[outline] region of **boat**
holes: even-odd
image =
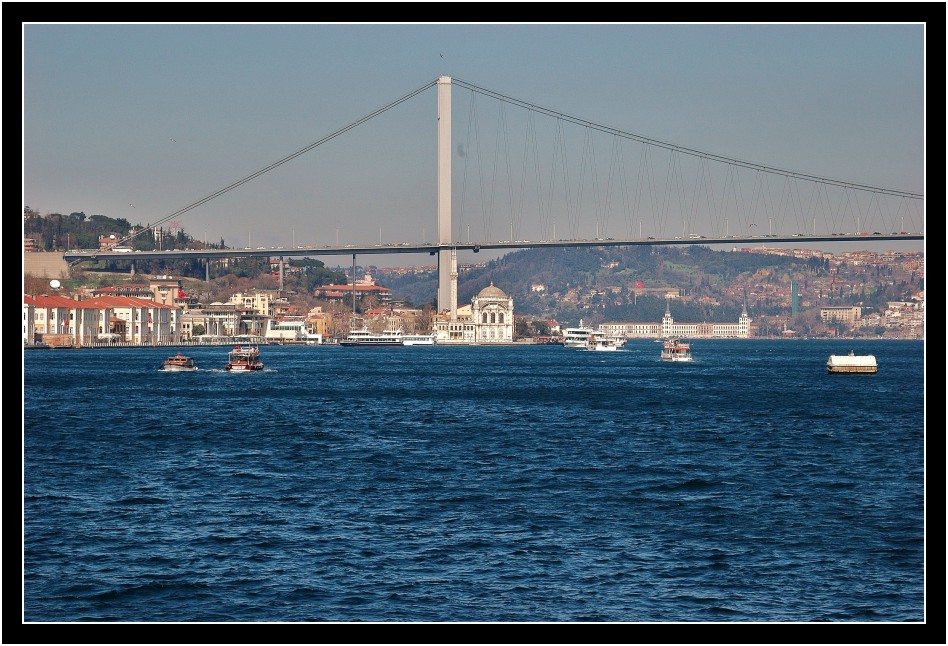
[[[563,331],[563,346],[569,348],[575,348],[586,349],[589,337],[593,335],[595,331],[584,326],[581,319],[579,327],[565,328]]]
[[[417,334],[404,334],[402,337],[402,342],[404,346],[425,345],[435,345],[435,336],[431,334],[427,335]]]
[[[690,344],[682,342],[676,338],[672,338],[664,340],[661,356],[661,361],[678,362],[689,362],[693,360],[690,348]]]
[[[231,372],[259,371],[265,367],[260,358],[259,352],[259,348],[255,346],[244,346],[238,345],[228,353],[228,360],[224,370]]]
[[[160,367],[161,370],[170,371],[194,371],[198,369],[193,358],[185,356],[178,352],[178,354],[169,357],[164,361]]]
[[[594,332],[587,338],[586,349],[590,351],[617,351],[622,345],[620,341],[601,332]]]
[[[827,364],[828,374],[874,374],[879,370],[874,355],[855,355],[852,350],[848,355],[830,355]]]
[[[339,342],[340,345],[350,347],[388,347],[401,346],[405,345],[404,340],[404,336],[401,330],[388,330],[381,332],[372,332],[366,327],[350,330],[346,337]]]

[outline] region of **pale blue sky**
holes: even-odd
[[[924,194],[924,25],[410,25],[25,25],[23,29],[23,201],[43,213],[80,211],[153,223],[307,146],[445,74],[504,95],[622,131],[713,154],[812,175]],[[542,239],[601,235],[623,237],[648,227],[711,233],[711,219],[667,212],[661,186],[676,186],[693,210],[698,172],[685,163],[675,184],[663,184],[670,176],[667,150],[653,149],[646,164],[641,145],[623,138],[618,158],[609,137],[566,123],[561,134],[570,150],[556,157],[557,122],[549,118],[530,129],[527,111],[454,86],[453,205],[457,239],[508,239]],[[436,88],[430,90],[268,173],[176,218],[192,236],[242,246],[363,243],[434,240],[436,223]],[[743,197],[728,226],[737,229],[766,215],[752,212],[753,178],[736,186]],[[899,208],[894,201],[874,215],[871,205],[861,207],[876,227],[890,226]],[[718,171],[708,203],[726,210],[726,172]],[[784,233],[810,225],[798,217],[777,215]],[[906,226],[918,231],[925,225],[918,200]],[[408,256],[392,264],[427,264],[428,258]],[[653,174],[651,189],[643,190],[642,175]],[[653,201],[634,203],[636,191]],[[616,174],[616,159],[627,172]]]

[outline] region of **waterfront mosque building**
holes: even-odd
[[[437,344],[475,344],[480,345],[513,343],[514,319],[513,299],[492,283],[474,296],[470,305],[458,307],[453,314],[441,314],[434,322],[434,332]]]

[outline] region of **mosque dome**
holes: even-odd
[[[483,289],[477,294],[477,298],[485,298],[505,300],[508,298],[507,294],[499,288],[494,286],[492,281],[489,286]]]

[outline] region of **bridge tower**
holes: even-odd
[[[451,181],[451,76],[440,76],[437,81],[438,93],[438,180],[437,184],[438,244],[443,245],[450,244],[452,240]],[[449,311],[452,317],[456,317],[457,272],[452,263],[456,263],[456,250],[443,248],[438,250],[438,283],[437,308],[439,312]]]

